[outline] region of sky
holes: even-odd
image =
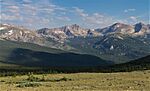
[[[132,24],[132,25],[139,22],[142,22],[146,24],[150,23],[150,18],[149,20],[150,14],[150,0],[0,0],[0,23],[6,23],[13,24],[21,26],[23,26],[35,29],[47,27],[48,28],[60,27],[66,25],[78,24],[79,25],[86,28],[102,28],[113,24],[117,22],[122,23],[128,24]]]

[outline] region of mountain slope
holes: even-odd
[[[84,53],[97,56],[105,60],[108,60],[117,63],[124,63],[129,61],[132,60],[143,57],[147,55],[150,55],[150,40],[147,38],[134,37],[127,35],[125,35],[120,33],[117,33],[113,34],[108,34],[104,36],[100,37],[88,38],[89,37],[85,38],[82,37],[78,38],[73,38],[66,42],[69,45],[75,48],[76,50],[73,51],[78,51]]]
[[[105,59],[109,59],[116,62],[116,63],[120,63],[127,62],[129,60],[133,60],[150,54],[150,41],[144,39],[133,37],[126,35],[124,35],[119,33],[117,34],[109,34],[105,36],[100,40],[96,42],[93,46],[93,48],[94,48],[100,51],[100,54],[103,55]]]
[[[13,65],[19,65],[25,67],[52,67],[61,66],[59,67],[65,66],[72,67],[89,66],[96,66],[100,65],[101,66],[108,65],[108,62],[103,60],[98,57],[84,54],[78,54],[69,52],[56,49],[48,48],[49,47],[44,47],[33,44],[17,42],[8,41],[4,41],[0,40],[0,60],[0,64],[4,66],[8,64]]]
[[[142,23],[138,23],[134,25],[129,25],[121,23],[116,23],[108,27],[102,29],[98,29],[94,30],[97,31],[103,34],[103,36],[99,36],[90,38],[86,37],[87,38],[82,37],[69,39],[69,41],[67,41],[68,44],[73,47],[78,51],[80,51],[89,54],[98,56],[103,59],[106,60],[112,61],[116,63],[124,63],[129,61],[132,60],[143,57],[150,54],[150,35],[149,31],[150,31],[149,25],[144,24]]]
[[[125,63],[123,64],[130,65],[128,64],[136,65],[150,65],[150,55],[149,55],[145,57],[143,57],[141,58],[127,63]],[[147,66],[142,66],[145,67]],[[149,66],[149,67],[150,67],[150,66]]]
[[[124,71],[130,71],[143,70],[150,70],[150,55],[148,55],[148,56],[134,60],[126,63],[114,65],[115,66],[111,66],[107,69],[109,69],[109,71],[119,71],[117,72]]]

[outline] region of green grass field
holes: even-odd
[[[0,91],[105,91],[103,90],[109,91],[107,90],[114,91],[128,91],[149,91],[150,89],[150,70],[146,70],[148,71],[140,71],[128,72],[110,73],[81,73],[63,74],[47,74],[35,75],[35,74],[19,76],[14,76],[0,77]]]

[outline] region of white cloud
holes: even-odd
[[[137,22],[138,21],[138,17],[134,16],[131,16],[129,17],[132,21]]]
[[[85,13],[85,11],[84,10],[77,7],[74,7],[76,15],[77,13],[83,21],[85,23],[88,25],[92,25],[96,26],[103,27],[107,26],[113,23],[114,23],[114,21],[113,17],[103,14],[97,13],[89,14]]]
[[[29,0],[3,0],[2,4],[0,5],[4,8],[1,8],[1,10],[0,19],[3,21],[11,21],[13,22],[14,20],[21,24],[21,23],[26,25],[27,26],[28,24],[33,26],[33,28],[36,24],[44,27],[46,25],[50,26],[55,25],[55,26],[57,25],[62,26],[60,25],[70,23],[69,21],[71,21],[71,23],[76,23],[82,24],[86,27],[91,28],[104,27],[112,24],[116,22],[127,23],[131,23],[136,22],[140,20],[140,17],[134,16],[126,16],[126,19],[124,19],[116,17],[98,12],[93,13],[89,13],[83,9],[82,9],[78,7],[68,8],[56,5],[52,3],[51,4],[51,0],[35,0],[37,1]],[[131,8],[132,9],[128,9],[124,10],[125,13],[130,12],[132,12],[136,10]],[[75,16],[75,19],[71,19],[74,18]],[[144,18],[147,19],[147,18],[148,17]]]
[[[60,16],[56,18],[59,20],[64,21],[70,21],[72,20],[68,17],[64,16]]]
[[[31,0],[16,1],[14,0],[4,0],[2,3],[2,11],[0,15],[0,19],[3,21],[12,21],[16,20],[16,21],[24,24],[25,22],[29,24],[30,23],[32,23],[32,25],[34,25],[33,23],[40,23],[42,25],[43,22],[43,26],[44,25],[51,22],[55,22],[55,20],[54,19],[70,21],[70,18],[66,16],[65,15],[68,11],[65,7],[63,7],[56,5],[52,3],[48,0],[38,0],[33,3],[33,1]],[[63,17],[59,18],[58,17],[59,13],[61,15],[63,15]]]
[[[90,27],[105,27],[117,22],[128,24],[134,24],[138,22],[144,21],[143,19],[142,21],[142,16],[130,16],[126,18],[122,18],[114,17],[109,15],[98,13],[91,13],[93,14],[86,13],[84,9],[81,9],[77,7],[74,7],[75,11],[74,12],[78,15],[79,15],[82,20],[83,20],[84,24],[89,26],[90,24]],[[125,10],[126,14],[128,12],[132,12],[136,10],[137,9],[129,9]]]
[[[10,6],[8,6],[8,8],[13,9],[19,9],[19,7],[14,5]]]
[[[23,0],[23,2],[27,4],[28,3],[32,3],[32,0]]]
[[[131,8],[133,9],[128,9],[124,10],[125,13],[130,12],[132,12],[136,10],[136,9]]]
[[[83,17],[87,17],[89,15],[85,13],[84,14],[84,10],[77,7],[72,7],[74,8],[76,13]]]
[[[12,5],[10,7],[9,5],[6,9],[9,11],[7,12],[15,13],[16,13],[16,14],[20,12],[20,8],[18,6]]]
[[[18,15],[12,15],[1,13],[3,14],[0,14],[1,19],[3,20],[7,20],[11,21],[20,19],[21,21],[22,17]]]
[[[146,24],[146,23],[150,23],[148,22],[149,20],[150,19],[146,18],[148,20],[143,19],[144,16],[142,15],[140,16],[130,16],[128,19],[128,23],[133,24],[134,24],[138,22],[142,22]]]

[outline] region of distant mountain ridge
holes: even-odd
[[[0,39],[3,40],[9,40],[19,42],[25,42],[37,44],[41,46],[44,46],[57,49],[78,53],[90,54],[91,55],[97,56],[104,59],[105,60],[111,61],[115,63],[124,63],[150,54],[150,25],[148,24],[138,23],[134,25],[130,25],[121,23],[116,23],[112,25],[105,28],[93,29],[89,29],[83,28],[76,24],[64,26],[63,27],[48,29],[50,28],[44,28],[36,30],[32,30],[17,26],[9,24],[0,24]]]
[[[32,31],[23,27],[16,26],[8,24],[0,24],[0,30],[1,30],[0,34],[0,38],[10,39],[12,40],[21,41],[21,37],[22,39],[22,41],[25,42],[32,41],[33,43],[32,38],[33,40],[40,39],[38,40],[43,40],[42,37],[50,38],[61,43],[63,43],[66,39],[76,37],[94,37],[101,36],[112,33],[118,33],[125,34],[133,36],[143,36],[150,35],[150,25],[148,24],[146,25],[140,22],[134,25],[129,25],[121,23],[116,23],[108,27],[100,29],[87,29],[83,28],[76,24],[65,26],[58,28],[54,28],[50,29],[48,28],[44,28]],[[7,30],[8,31],[3,31],[3,30]],[[28,38],[30,39],[25,39]],[[24,39],[26,40],[23,40]]]
[[[57,41],[62,42],[66,39],[68,38],[79,37],[85,37],[89,36],[93,37],[100,36],[100,35],[101,34],[96,31],[90,29],[86,29],[82,28],[78,25],[76,24],[72,24],[74,25],[64,26],[59,28],[55,28],[51,29],[45,28],[37,30],[38,34],[39,34],[45,37],[49,37],[52,38]]]
[[[150,34],[150,28],[148,24],[146,26],[145,24],[140,22],[141,23],[138,23],[134,25],[129,25],[121,23],[116,23],[108,27],[100,29],[96,29],[96,31],[98,31],[103,34],[113,33],[117,33],[128,34],[133,36],[142,35]]]
[[[45,39],[44,39],[38,35],[35,31],[30,30],[23,27],[16,26],[8,24],[0,24],[0,39],[5,39],[14,41],[27,42],[33,43],[41,45],[43,44]]]

